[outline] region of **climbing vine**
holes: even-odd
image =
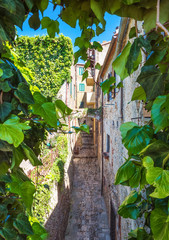
[[[93,0],[52,0],[54,10],[59,6],[61,10],[59,16],[54,20],[42,14],[49,4],[49,0],[11,0],[13,1],[3,0],[0,4],[0,51],[1,55],[0,66],[0,152],[1,159],[0,166],[0,212],[1,216],[0,225],[0,238],[9,240],[16,239],[45,239],[48,235],[42,226],[31,218],[33,196],[36,190],[35,186],[19,167],[20,163],[24,158],[29,160],[34,165],[42,165],[29,144],[24,140],[31,130],[39,128],[52,131],[63,128],[60,119],[60,113],[62,119],[71,113],[70,109],[65,106],[63,102],[52,102],[38,91],[30,92],[31,87],[26,83],[25,78],[29,71],[23,63],[10,48],[5,45],[7,41],[12,45],[15,37],[15,24],[21,28],[26,15],[29,19],[29,25],[36,30],[41,26],[46,29],[50,37],[54,37],[55,33],[59,33],[58,17],[74,28],[78,22],[82,33],[76,40],[74,44],[80,48],[75,54],[75,63],[80,58],[86,61],[86,68],[92,64],[87,58],[87,48],[94,48],[101,52],[101,45],[96,42],[90,43],[91,39],[104,31],[106,23],[104,19],[105,12],[123,17],[130,17],[144,22],[143,28],[145,32],[144,36],[138,36],[138,28],[135,29],[136,37],[133,43],[129,42],[113,64],[113,68],[122,80],[136,70],[141,62],[140,51],[146,52],[147,58],[136,81],[141,85],[134,92],[133,100],[141,100],[145,102],[147,110],[151,111],[151,120],[149,124],[139,126],[133,123],[125,123],[121,126],[122,140],[128,151],[129,157],[117,172],[115,184],[127,185],[138,190],[133,190],[119,208],[119,214],[125,218],[137,219],[142,216],[145,220],[144,228],[137,228],[129,233],[129,239],[144,239],[167,240],[169,231],[169,214],[168,209],[169,187],[169,172],[168,168],[169,144],[168,140],[169,128],[169,79],[168,75],[169,67],[169,36],[168,32],[169,24],[169,0],[103,0],[99,1]],[[111,83],[104,84],[104,92],[108,92],[114,79],[111,79]],[[85,70],[83,79],[89,74]]]
[[[33,204],[33,216],[36,217],[41,224],[44,224],[48,217],[51,210],[50,203],[51,197],[53,193],[53,188],[57,181],[59,187],[61,187],[64,179],[64,165],[67,159],[68,153],[68,141],[67,136],[63,134],[58,134],[60,135],[56,135],[51,139],[50,140],[50,149],[45,149],[47,148],[46,144],[41,154],[43,161],[43,166],[39,166],[37,171],[36,167],[31,173],[31,177],[32,181],[36,183],[36,187],[35,200]],[[48,150],[46,155],[46,150]],[[44,204],[45,201],[45,206]]]
[[[42,36],[30,37],[26,36],[18,37],[15,42],[15,51],[26,64],[30,71],[31,69],[32,77],[29,82],[34,86],[37,86],[43,94],[47,97],[51,97],[56,99],[56,96],[64,81],[70,82],[71,80],[70,68],[72,64],[73,54],[71,39],[61,34],[58,38],[49,38],[49,36]]]

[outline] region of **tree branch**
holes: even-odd
[[[157,0],[157,9],[156,24],[156,31],[159,27],[160,28],[164,31],[167,36],[169,36],[169,30],[168,32],[167,28],[163,27],[165,26],[161,24],[160,21],[160,0]]]

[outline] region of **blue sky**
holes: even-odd
[[[103,33],[99,36],[94,38],[93,40],[100,41],[100,42],[105,41],[110,41],[114,32],[116,27],[119,26],[120,22],[120,18],[114,15],[106,14],[105,17],[105,19],[107,23],[105,32]],[[70,37],[72,39],[73,47],[74,45],[74,42],[76,37],[80,36],[80,30],[77,26],[75,29],[70,27],[70,26],[60,20],[59,19],[60,25],[60,33],[62,33],[66,36]],[[30,28],[28,23],[28,19],[25,20],[23,27],[23,32],[21,29],[17,28],[17,31],[19,36],[24,35],[30,36],[43,35],[47,35],[47,33],[46,29],[43,29],[43,31],[40,27],[39,29],[35,31],[35,30]],[[50,18],[55,20],[57,17],[60,10],[60,7],[56,8],[55,12],[54,10],[53,12],[53,6],[51,3],[46,11],[45,9],[44,16],[49,16]],[[73,51],[77,51],[78,50],[75,46]]]

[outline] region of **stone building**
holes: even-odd
[[[126,18],[122,18],[119,29],[119,33],[113,36],[103,63],[101,69],[98,74],[97,80],[97,84],[95,84],[96,104],[96,108],[102,108],[102,120],[96,120],[95,133],[96,131],[95,142],[96,150],[98,157],[100,168],[100,173],[102,185],[102,190],[105,200],[109,217],[109,224],[112,236],[112,239],[119,240],[127,239],[127,234],[131,228],[134,228],[134,222],[130,220],[121,218],[117,212],[120,205],[125,198],[130,193],[130,188],[119,185],[118,186],[114,185],[115,177],[117,170],[124,162],[124,158],[127,157],[127,152],[121,141],[120,125],[125,122],[134,121],[139,125],[144,121],[144,117],[149,117],[145,111],[143,111],[143,107],[141,102],[135,101],[130,101],[135,88],[137,86],[136,79],[140,71],[140,68],[130,76],[123,80],[123,88],[116,88],[108,94],[104,95],[101,91],[99,84],[111,76],[116,77],[116,86],[120,81],[120,77],[117,75],[112,67],[112,64],[115,59],[121,52],[129,39],[129,34],[130,30],[133,25],[133,20]]]

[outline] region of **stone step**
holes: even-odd
[[[108,218],[104,201],[103,196],[101,196],[101,188],[99,168],[97,163],[97,159],[95,155],[91,156],[91,151],[83,150],[83,154],[80,153],[73,161],[74,169],[73,192],[72,190],[71,203],[72,201],[71,210],[69,216],[68,226],[66,231],[65,240],[110,240],[110,233],[108,223]]]

